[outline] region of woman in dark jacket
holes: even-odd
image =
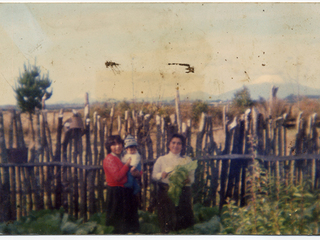
[[[138,203],[133,194],[133,189],[127,188],[123,186],[127,181],[127,173],[129,169],[131,158],[124,164],[121,162],[120,158],[123,148],[123,141],[119,135],[109,136],[106,145],[106,149],[108,154],[103,161],[103,168],[105,173],[107,185],[107,199],[106,226],[114,226],[114,233],[119,234],[123,234],[131,232],[139,232],[138,206]],[[131,172],[133,176],[140,177],[140,172],[136,170]]]

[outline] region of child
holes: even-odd
[[[130,169],[137,169],[140,173],[141,169],[141,157],[137,150],[137,143],[135,139],[135,138],[130,135],[128,135],[124,141],[124,147],[126,151],[126,154],[122,157],[122,161],[123,163],[127,162],[129,158],[131,158],[131,162],[130,166],[133,167]],[[135,195],[139,193],[141,189],[139,184],[138,183],[137,179],[135,179],[130,172],[131,171],[128,171],[127,176],[127,181],[124,185],[124,187],[131,188],[133,189],[133,194]]]

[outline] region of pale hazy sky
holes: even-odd
[[[158,96],[160,100],[164,97],[175,96],[175,87],[180,86],[180,94],[195,91],[204,91],[211,94],[220,94],[240,87],[244,84],[252,84],[264,82],[296,82],[314,88],[320,88],[320,3],[164,3],[48,3],[0,4],[0,68],[1,104],[16,104],[12,88],[24,64],[28,62],[34,64],[34,58],[44,74],[48,71],[52,81],[53,95],[47,104],[84,97],[85,92],[89,92],[90,97],[97,99],[108,98],[125,98]],[[117,75],[103,64],[108,60],[119,63],[121,72]],[[174,62],[179,63],[188,63],[195,68],[195,73],[186,74],[184,67],[167,65]]]

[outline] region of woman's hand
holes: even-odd
[[[131,157],[130,157],[125,164],[126,166],[130,167],[131,161]]]
[[[130,171],[130,172],[132,175],[133,176],[138,178],[141,177],[140,171],[138,170],[134,167],[132,167]]]
[[[163,179],[165,179],[168,175],[168,173],[166,172],[162,172],[161,177]]]

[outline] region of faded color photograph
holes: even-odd
[[[35,3],[1,3],[0,10],[0,235],[207,235],[320,235],[320,156],[319,152],[320,104],[320,3],[289,2],[285,3],[196,2],[172,3],[165,2]]]

